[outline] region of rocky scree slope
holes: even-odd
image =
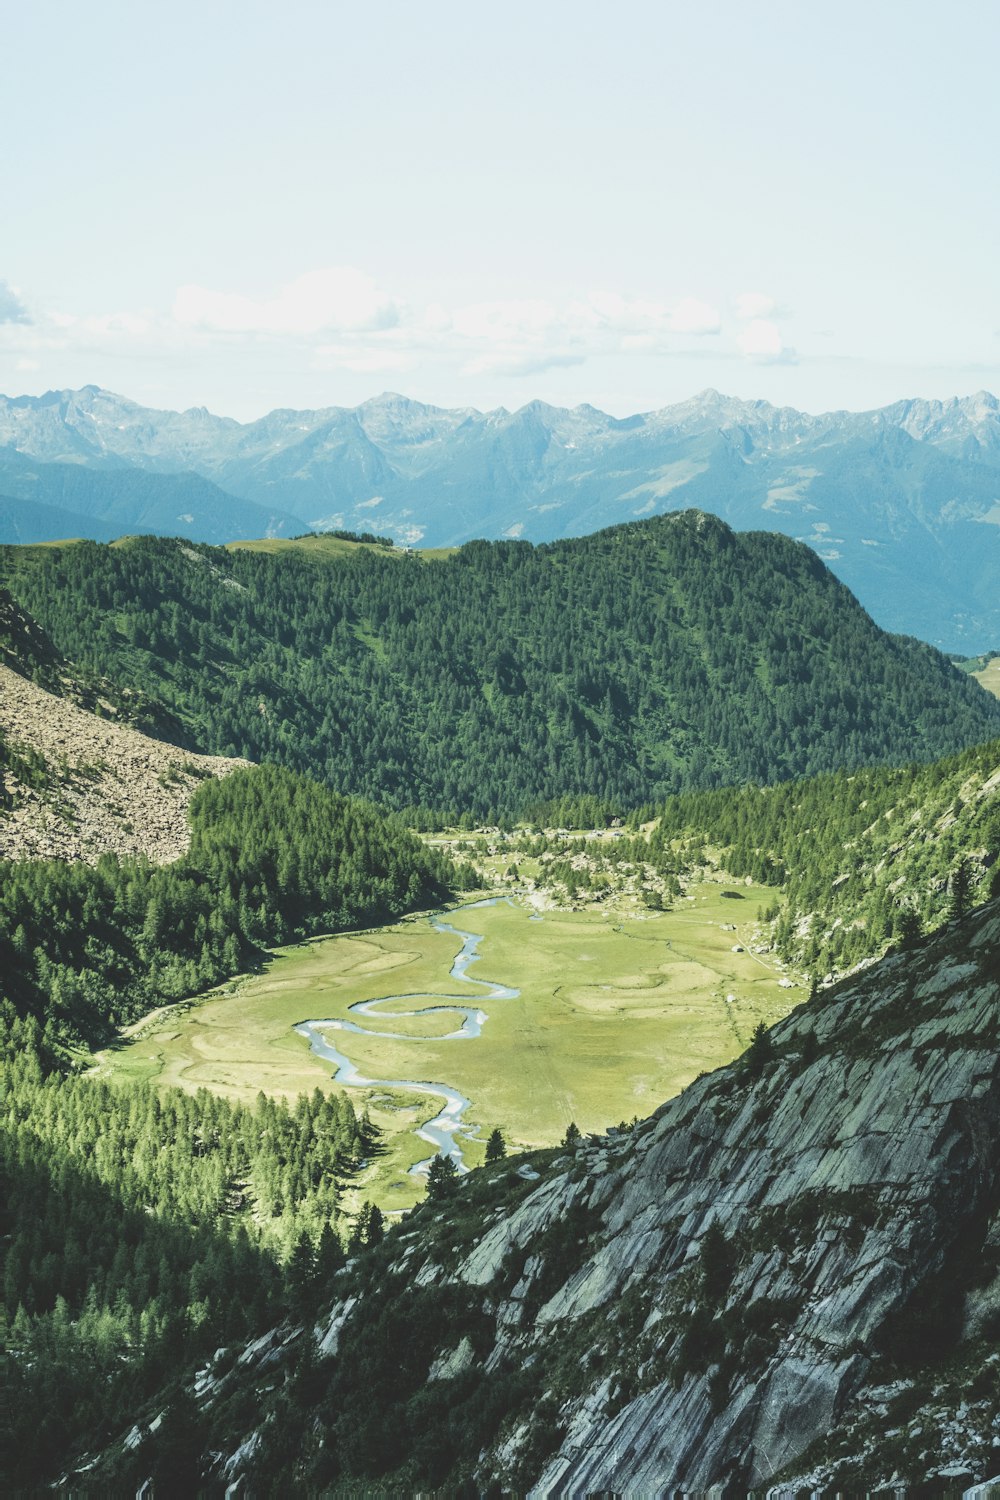
[[[997,1070],[1000,904],[992,902],[908,952],[897,953],[797,1010],[739,1062],[699,1081],[635,1128],[534,1159],[543,1179],[512,1205],[513,1163],[469,1178],[446,1211],[428,1203],[389,1236],[374,1276],[356,1261],[340,1274],[342,1294],[310,1336],[283,1329],[243,1353],[227,1375],[203,1371],[196,1389],[222,1477],[325,1483],[362,1474],[426,1484],[430,1452],[454,1452],[456,1421],[472,1447],[431,1478],[565,1495],[795,1487],[825,1439],[872,1400],[907,1388],[915,1372],[957,1349],[981,1383],[984,1334],[999,1305],[1000,1077]],[[376,1316],[401,1339],[387,1399],[375,1384],[367,1393],[380,1420],[400,1423],[416,1411],[412,1456],[403,1462],[337,1458],[337,1411]],[[894,1473],[912,1483],[957,1471],[944,1426],[899,1458],[899,1435],[884,1424],[864,1482]],[[290,1387],[311,1393],[297,1434],[275,1404],[276,1371],[306,1345],[310,1356]],[[966,1434],[959,1468],[977,1479],[995,1472],[993,1402],[978,1430]],[[248,1385],[256,1386],[255,1427],[224,1430],[223,1413],[248,1411]],[[501,1405],[488,1421],[492,1391]]]
[[[0,762],[0,859],[56,858],[94,862],[105,852],[122,857],[142,855],[159,864],[177,859],[186,851],[191,836],[186,813],[195,788],[208,776],[224,776],[247,761],[197,755],[142,734],[127,725],[104,720],[0,664],[0,746],[6,752]]]

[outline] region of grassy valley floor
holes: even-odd
[[[346,1019],[351,1003],[389,996],[434,996],[426,1000],[401,999],[355,1021],[374,1032],[406,1031],[406,1040],[333,1031],[329,1037],[368,1077],[446,1082],[473,1101],[466,1118],[480,1138],[460,1141],[468,1165],[480,1164],[488,1131],[498,1125],[514,1150],[557,1144],[571,1119],[586,1133],[646,1114],[698,1075],[728,1062],[745,1048],[758,1021],[771,1025],[807,995],[771,954],[747,951],[758,908],[773,899],[772,891],[742,885],[736,897],[711,882],[697,885],[669,912],[627,916],[604,910],[547,910],[540,918],[515,896],[496,905],[452,909],[442,917],[459,929],[484,935],[468,976],[519,989],[517,999],[491,999],[482,988],[449,977],[461,940],[435,929],[427,916],[411,917],[384,929],[308,942],[277,951],[262,972],[147,1018],[97,1061],[103,1074],[211,1090],[251,1102],[259,1091],[289,1097],[316,1087],[332,1088],[332,1065],[313,1055],[292,1027],[304,1019]],[[376,1200],[385,1211],[406,1209],[422,1196],[424,1183],[407,1172],[431,1150],[411,1132],[438,1112],[434,1100],[399,1087],[349,1090],[383,1132],[383,1148],[349,1196]],[[449,1010],[394,1022],[392,1012],[442,1004],[443,995],[488,1015],[480,1037],[449,1040],[461,1019]]]

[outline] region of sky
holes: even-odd
[[[173,0],[170,5],[36,0],[4,11],[0,173],[0,390],[11,396],[97,383],[149,406],[207,408],[246,421],[273,409],[354,405],[386,389],[441,406],[594,405],[617,415],[669,405],[707,387],[813,411],[878,406],[906,396],[946,397],[1000,387],[1000,192],[998,188],[1000,5],[993,0],[774,3],[510,0],[502,6],[442,3]]]

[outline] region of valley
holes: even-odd
[[[443,1096],[419,1097],[402,1080],[445,1082],[471,1102],[457,1141],[468,1166],[480,1165],[485,1138],[498,1126],[515,1152],[558,1144],[571,1121],[588,1134],[644,1114],[705,1071],[710,1071],[743,1052],[758,1024],[771,1025],[804,997],[803,981],[770,954],[749,951],[759,909],[772,893],[741,884],[737,901],[716,883],[698,883],[674,911],[618,913],[592,909],[537,911],[515,895],[472,902],[437,917],[413,916],[386,928],[278,949],[259,976],[246,977],[146,1019],[126,1045],[101,1055],[98,1076],[209,1090],[251,1104],[259,1091],[287,1098],[331,1084],[331,1065],[313,1054],[295,1028],[308,1019],[332,1019],[340,1029],[320,1031],[368,1077],[400,1081],[350,1092],[381,1132],[377,1156],[349,1185],[352,1203],[368,1197],[388,1213],[409,1208],[423,1196],[423,1181],[409,1169],[428,1158],[428,1143],[413,1134],[433,1119]],[[482,935],[468,985],[448,975],[462,940],[450,929]],[[446,1007],[449,999],[485,1016],[476,1036],[453,1037],[462,1017]],[[497,1000],[477,988],[480,982],[517,992]],[[359,1016],[355,1006],[383,1002]],[[364,1034],[344,1030],[345,1023],[364,1026]]]
[[[4,1473],[14,1490],[46,1481],[88,1491],[202,1480],[327,1489],[560,1484],[617,1489],[673,1470],[642,1414],[662,1411],[690,1477],[731,1478],[730,1442],[749,1455],[740,1477],[770,1476],[773,1455],[839,1474],[854,1442],[882,1463],[863,1421],[819,1444],[830,1401],[865,1404],[868,1368],[927,1406],[945,1348],[963,1351],[949,1378],[959,1410],[983,1382],[975,1342],[992,1315],[977,1296],[994,1187],[965,1149],[966,1083],[980,1140],[993,1129],[986,1048],[996,1024],[991,915],[1000,884],[1000,706],[968,673],[989,667],[883,634],[810,550],[780,537],[746,536],[697,511],[544,547],[484,542],[420,557],[360,533],[209,547],[162,539],[0,550],[0,834],[7,839],[0,899],[0,1215]],[[846,1367],[815,1349],[838,1334],[810,1290],[811,1265],[844,1297],[855,1351]],[[854,1307],[872,1274],[882,1279],[871,1318]],[[770,1422],[770,1392],[795,1418],[780,1435]],[[900,1277],[886,1245],[921,1247]],[[928,1299],[930,1344],[908,1298]],[[926,1477],[930,1464],[906,1447],[908,1471]],[[639,1455],[619,1467],[615,1432]],[[981,1267],[955,1258],[955,1232]]]
[[[1000,1500],[1000,197],[995,193],[1000,5],[467,6],[18,5],[3,19],[6,216],[0,241],[0,1500]]]

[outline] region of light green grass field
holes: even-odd
[[[371,1030],[408,1030],[414,1041],[336,1032],[336,1045],[370,1077],[447,1082],[473,1101],[466,1120],[485,1136],[497,1124],[514,1148],[555,1144],[573,1119],[585,1133],[648,1113],[700,1073],[729,1061],[745,1047],[758,1020],[771,1024],[806,996],[803,988],[780,988],[781,969],[769,957],[734,951],[773,892],[740,887],[744,899],[727,899],[709,882],[671,912],[617,920],[610,913],[550,911],[538,922],[520,905],[503,904],[444,914],[456,927],[485,935],[469,975],[520,989],[518,999],[490,1000],[480,988],[447,977],[460,940],[435,931],[426,917],[412,918],[376,932],[317,940],[276,952],[265,972],[144,1020],[121,1048],[101,1055],[101,1071],[253,1100],[258,1091],[290,1097],[316,1086],[333,1089],[332,1066],[314,1056],[291,1028],[302,1019],[345,1018],[352,1001],[425,992],[448,995],[485,1010],[489,1018],[479,1039],[444,1040],[459,1020],[447,1014],[393,1022],[390,1012],[441,1001],[402,1002],[382,1008],[382,1018],[354,1017]],[[436,1112],[432,1101],[398,1087],[349,1091],[359,1109],[366,1103],[385,1136],[385,1151],[357,1189],[389,1209],[404,1208],[420,1197],[422,1186],[405,1172],[430,1150],[410,1132]],[[482,1142],[462,1143],[470,1166],[481,1160]]]
[[[981,685],[994,695],[1000,698],[1000,656],[990,659],[982,670],[972,674],[979,681]]]
[[[361,550],[374,552],[379,555],[398,559],[413,555],[423,561],[434,561],[450,556],[459,549],[454,547],[416,550],[413,554],[404,547],[387,547],[374,543],[355,541],[325,533],[316,533],[294,538],[264,538],[226,543],[226,548],[233,551],[244,550],[278,555],[290,552],[295,552],[314,561],[322,562],[344,557]]]

